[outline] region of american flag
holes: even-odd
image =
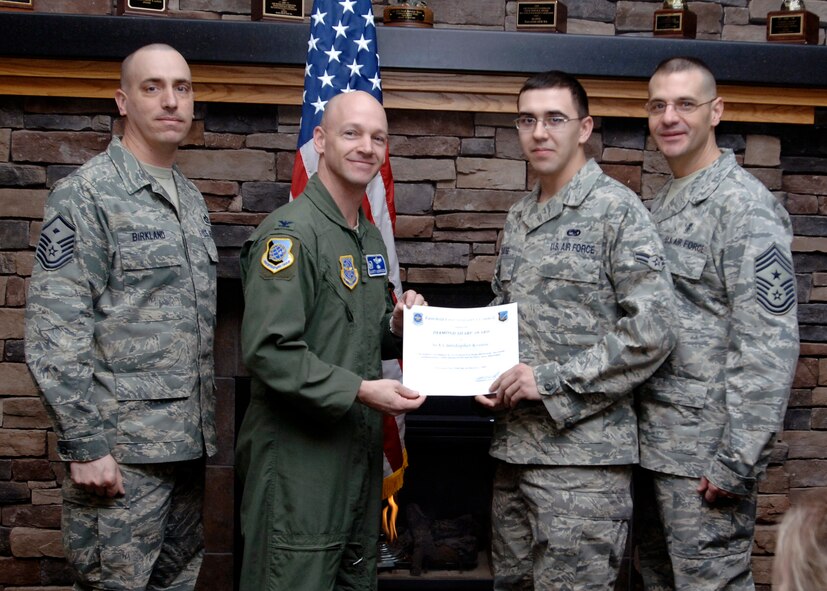
[[[376,28],[370,0],[314,0],[311,16],[298,148],[293,170],[291,188],[291,199],[300,195],[309,179],[318,169],[318,156],[313,146],[313,130],[320,122],[327,102],[337,93],[361,90],[370,93],[381,103],[382,95]],[[388,273],[397,297],[401,295],[399,265],[394,242],[395,213],[393,180],[388,153],[378,175],[368,185],[362,207],[368,217],[380,230],[388,252]],[[406,458],[404,447],[404,417],[395,418],[386,415],[384,420],[385,434],[385,481],[383,487],[383,497],[391,496],[401,485]],[[385,377],[401,378],[399,363],[392,361],[384,363]]]

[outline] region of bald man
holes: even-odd
[[[215,321],[217,253],[203,196],[174,164],[177,148],[190,129],[193,117],[193,96],[190,69],[181,54],[167,45],[149,45],[125,58],[115,100],[125,123],[123,139],[113,138],[107,149],[55,185],[48,199],[29,290],[26,320],[26,357],[54,425],[59,457],[68,464],[63,487],[63,539],[66,557],[76,576],[75,589],[160,590],[186,591],[194,587],[203,555],[201,516],[204,455],[215,453],[212,345]]]
[[[243,359],[253,378],[250,404],[239,433],[236,462],[244,485],[241,513],[244,553],[240,588],[245,591],[375,590],[382,475],[382,413],[397,414],[418,408],[425,399],[394,380],[381,379],[381,360],[401,357],[402,307],[423,303],[422,296],[408,290],[395,306],[390,298],[386,249],[378,229],[367,220],[361,206],[365,190],[384,162],[388,139],[387,120],[382,106],[366,92],[337,94],[327,105],[321,124],[314,131],[314,146],[319,155],[318,173],[312,176],[300,197],[270,214],[246,242],[241,254],[245,307],[242,329]]]

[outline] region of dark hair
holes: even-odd
[[[717,91],[715,78],[712,72],[705,62],[697,58],[686,56],[676,56],[661,61],[656,68],[652,76],[659,74],[669,74],[687,71],[696,70],[700,71],[704,79],[704,83],[711,89],[714,95]]]
[[[554,70],[536,74],[527,79],[521,89],[518,95],[518,102],[520,96],[525,92],[529,90],[537,90],[559,88],[566,89],[570,91],[572,98],[578,117],[582,118],[589,115],[588,98],[584,88],[576,78],[564,72]]]

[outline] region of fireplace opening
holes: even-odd
[[[432,397],[406,419],[406,447],[410,464],[404,475],[404,487],[394,496],[398,507],[396,526],[398,537],[394,543],[386,539],[380,547],[379,589],[383,591],[403,591],[407,589],[439,589],[464,590],[491,589],[492,580],[488,553],[490,546],[490,508],[493,477],[493,463],[488,453],[493,426],[492,419],[481,410],[471,398]]]
[[[407,415],[405,439],[409,462],[402,489],[397,493],[398,515],[396,526],[401,541],[390,548],[400,554],[397,566],[379,568],[379,591],[434,590],[468,591],[491,590],[492,582],[489,556],[490,540],[490,512],[494,465],[488,454],[494,423],[489,414],[470,397],[431,397],[416,411]],[[433,285],[417,286],[417,291],[424,294],[430,305],[452,307],[474,307],[487,305],[493,297],[488,283],[467,283],[460,286]]]

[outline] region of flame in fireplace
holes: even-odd
[[[396,528],[396,523],[398,512],[398,506],[394,498],[394,494],[387,498],[389,504],[383,508],[382,515],[382,529],[390,543],[394,542],[398,536]]]

